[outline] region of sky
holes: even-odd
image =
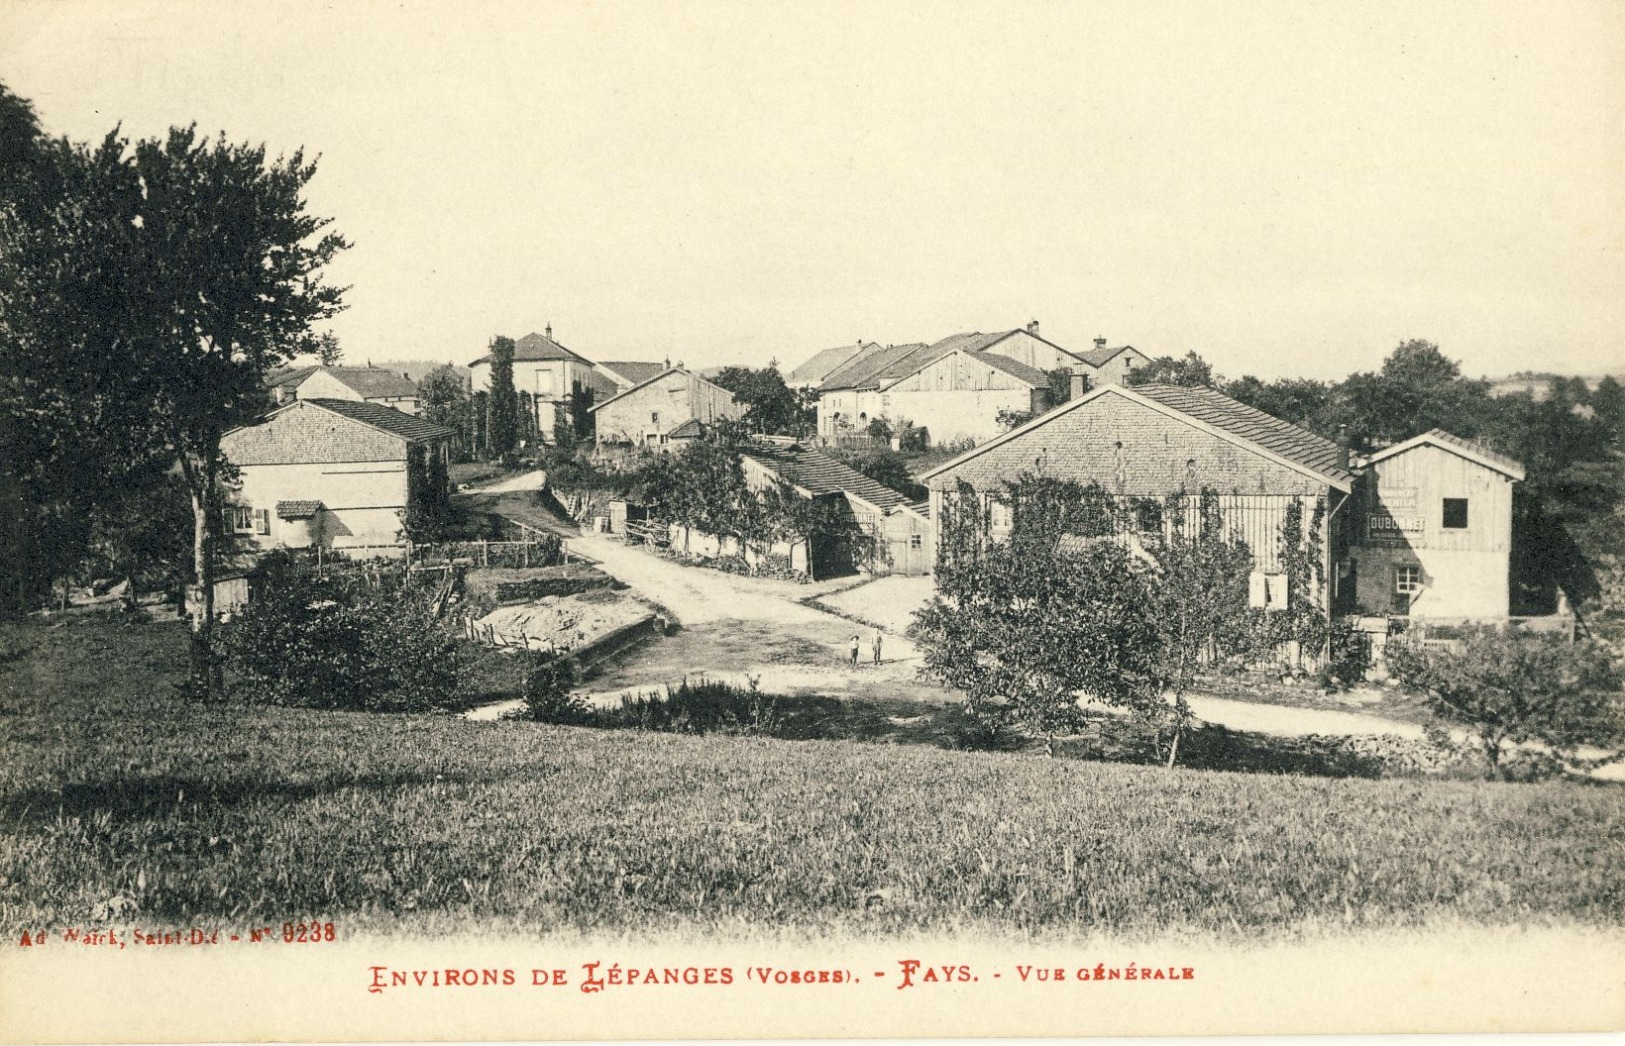
[[[1045,338],[1082,350],[1098,335],[1156,356],[1198,351],[1226,375],[1333,377],[1372,368],[1402,339],[1434,340],[1471,375],[1541,370],[1583,374],[1625,371],[1625,11],[1612,0],[1538,3],[1086,2],[798,3],[242,3],[6,0],[0,7],[0,81],[34,102],[47,132],[94,140],[118,123],[129,136],[155,136],[175,123],[321,158],[308,203],[355,244],[330,267],[349,305],[332,325],[349,359],[474,360],[493,336],[543,329],[588,358],[795,365],[819,350],[864,339],[896,344],[1040,322]]]

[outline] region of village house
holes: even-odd
[[[419,412],[417,384],[406,374],[373,367],[316,366],[293,386],[292,399],[338,399],[377,403],[413,415]]]
[[[913,502],[905,495],[861,473],[820,450],[791,443],[760,441],[740,451],[746,484],[757,490],[781,480],[807,498],[842,498],[862,537],[855,557],[868,573],[915,575],[930,574],[934,560],[934,547],[928,507],[924,502]],[[854,560],[853,549],[810,547],[806,553],[817,568],[810,576],[823,577],[831,573],[822,560]]]
[[[568,419],[570,408],[578,395],[588,393],[599,402],[620,392],[615,380],[603,372],[591,361],[554,341],[550,324],[542,334],[532,333],[516,340],[513,367],[513,387],[533,413],[537,433],[543,442],[551,442],[560,421]],[[472,392],[490,392],[493,355],[487,354],[469,364]]]
[[[1035,409],[1034,389],[1048,388],[1047,372],[1057,370],[1080,374],[1085,365],[1081,358],[1041,337],[1036,319],[1023,328],[988,333],[974,332],[956,334],[929,345],[891,346],[864,351],[831,373],[819,388],[818,433],[827,438],[866,431],[875,418],[885,418],[894,430],[905,420],[928,430],[932,442],[940,444],[963,438],[988,438],[1001,430],[996,420],[1001,411],[1030,412]],[[994,363],[981,367],[970,366],[969,359],[991,360],[996,357],[1021,365],[1013,368]],[[952,365],[933,370],[935,364],[957,353],[964,358]]]
[[[1033,416],[1050,408],[1052,393],[1047,373],[995,352],[957,349],[890,385],[881,394],[881,410],[889,417],[908,419],[913,425],[925,428],[935,443],[984,442],[1005,431],[1000,415]]]
[[[705,428],[720,419],[738,417],[744,412],[730,392],[679,365],[668,369],[593,406],[598,445],[665,446],[672,442],[699,437]]]
[[[1211,389],[1154,384],[1132,387],[1109,385],[1094,390],[923,475],[930,492],[930,513],[941,535],[944,499],[966,482],[979,498],[993,540],[1007,539],[1012,523],[1005,486],[1031,474],[1095,484],[1121,504],[1164,504],[1168,494],[1182,494],[1189,513],[1204,491],[1211,491],[1234,536],[1246,541],[1254,560],[1253,601],[1260,606],[1284,606],[1288,594],[1279,536],[1291,503],[1299,504],[1307,532],[1319,517],[1319,552],[1325,577],[1334,577],[1334,563],[1343,557],[1342,508],[1356,481],[1345,451],[1334,442],[1235,401]],[[1324,592],[1312,594],[1325,605]]]
[[[253,423],[226,433],[221,440],[222,453],[237,470],[226,508],[228,531],[244,538],[257,549],[327,547],[365,555],[398,554],[403,547],[403,516],[411,506],[442,502],[449,494],[447,471],[453,431],[378,403],[344,399],[298,399]]]
[[[1347,596],[1338,609],[1376,615],[1400,615],[1414,619],[1481,620],[1508,617],[1513,484],[1525,478],[1520,464],[1477,444],[1436,429],[1373,454],[1363,460],[1351,520],[1353,547],[1343,570],[1341,589]]]
[[[1144,367],[1150,362],[1149,358],[1132,346],[1125,345],[1112,348],[1107,346],[1107,338],[1097,337],[1091,350],[1077,354],[1082,364],[1072,369],[1087,380],[1083,389],[1074,385],[1074,395],[1080,394],[1085,388],[1091,389],[1110,384],[1128,384],[1130,376],[1135,369]]]

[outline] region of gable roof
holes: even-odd
[[[1407,452],[1423,445],[1430,445],[1446,451],[1502,474],[1515,481],[1525,480],[1525,471],[1520,462],[1498,453],[1481,444],[1436,428],[1403,442],[1387,448],[1366,457],[1363,463],[1369,465]]]
[[[1113,384],[1100,387],[921,475],[920,480],[928,479],[1051,422],[1106,395],[1117,395],[1194,425],[1346,492],[1351,491],[1354,475],[1345,462],[1343,449],[1335,442],[1239,402],[1211,389],[1157,384],[1124,387]]]
[[[986,351],[968,355],[973,359],[990,365],[1035,388],[1048,387],[1049,377],[1045,372],[1016,360]]]
[[[988,351],[1001,342],[1019,334],[1026,334],[1070,358],[1078,358],[1075,354],[1043,338],[1027,328],[1016,328],[1010,330],[987,333],[969,332],[952,335],[885,366],[875,376],[881,388],[897,383],[957,351],[963,351],[985,361],[1002,356]],[[1008,370],[1011,374],[1020,376],[1024,381],[1030,381],[1031,373],[1043,372],[1011,360],[1022,367],[1023,371]],[[1040,385],[1047,384],[1047,376],[1034,384]]]
[[[515,340],[514,362],[561,360],[577,362],[588,366],[592,365],[590,361],[555,341],[549,336],[533,332]],[[489,353],[468,365],[475,366],[492,362],[493,356]]]
[[[623,383],[628,387],[640,384],[664,372],[668,368],[666,363],[655,361],[617,361],[613,362],[599,361],[597,367],[602,371],[608,372],[612,378],[619,379],[618,384]]]
[[[794,486],[814,496],[838,493],[849,494],[886,512],[909,507],[910,498],[884,485],[819,450],[797,446],[777,446],[757,443],[740,450],[740,456],[750,458],[769,469]]]
[[[824,350],[816,354],[785,376],[786,383],[820,383],[839,367],[852,360],[861,352],[879,347],[877,343],[872,342],[866,343],[860,342]]]
[[[704,426],[698,419],[690,417],[663,435],[669,438],[696,438],[702,436],[704,432]]]
[[[273,371],[267,374],[265,380],[267,386],[271,388],[289,388],[294,387],[316,370],[320,369],[320,365],[311,365],[307,366],[286,368]]]
[[[872,345],[831,373],[820,386],[820,391],[831,391],[855,388],[874,388],[877,384],[875,378],[879,372],[907,356],[927,347],[922,343],[885,346]]]
[[[653,376],[630,387],[591,407],[589,411],[594,412],[638,391],[658,380],[672,374],[680,373],[723,392],[732,398],[732,393],[713,382],[681,366],[675,366],[662,370]]]
[[[309,405],[335,413],[410,442],[428,442],[452,438],[455,434],[452,430],[422,418],[407,414],[386,405],[362,401],[317,398],[300,400],[286,409],[295,409],[301,405]]]
[[[380,397],[398,398],[403,397],[416,397],[419,388],[415,382],[394,371],[371,367],[316,366],[301,380],[299,384],[318,373],[327,373],[344,385],[365,398]]]
[[[1123,345],[1115,347],[1100,346],[1086,352],[1074,354],[1092,366],[1097,368],[1103,366],[1118,355],[1126,351],[1133,351],[1143,357],[1145,355],[1131,345]]]

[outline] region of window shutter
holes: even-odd
[[[1264,573],[1258,571],[1252,571],[1248,578],[1248,607],[1253,608],[1264,608],[1267,604],[1267,586]]]
[[[256,523],[255,532],[260,535],[269,535],[270,531],[270,509],[255,509]]]

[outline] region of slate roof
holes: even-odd
[[[601,368],[612,371],[632,385],[637,385],[658,376],[666,370],[666,364],[661,362],[639,361],[602,361],[597,365]]]
[[[872,345],[831,373],[820,386],[820,391],[831,391],[856,388],[874,388],[878,386],[877,375],[909,355],[927,347],[922,343],[911,343],[900,345],[886,346]]]
[[[327,410],[412,442],[427,442],[451,438],[456,434],[450,429],[422,418],[407,414],[386,405],[362,401],[326,399],[317,398],[297,401]]]
[[[756,444],[740,450],[741,456],[751,458],[776,473],[783,479],[814,495],[850,493],[887,512],[911,504],[907,496],[870,478],[819,450],[803,447]]]
[[[1098,347],[1086,352],[1073,353],[1091,365],[1098,368],[1104,365],[1121,353],[1126,351],[1133,350],[1133,345],[1123,345],[1116,347]]]
[[[533,332],[516,340],[514,356],[516,362],[528,361],[565,360],[577,362],[590,367],[591,361],[568,349],[549,337],[538,333]],[[493,357],[489,353],[469,364],[475,366],[490,362]]]
[[[785,377],[786,383],[818,383],[823,381],[839,367],[852,360],[861,352],[880,347],[877,343],[867,343],[859,342],[821,351],[793,370]]]
[[[1424,444],[1432,444],[1453,452],[1520,481],[1525,478],[1525,471],[1521,463],[1511,457],[1501,454],[1478,442],[1457,436],[1444,430],[1436,428],[1415,437],[1367,456],[1364,463],[1369,464],[1392,457]]]
[[[989,352],[971,353],[971,358],[987,364],[1005,372],[1031,386],[1037,388],[1048,387],[1049,378],[1045,372],[1013,359]]]
[[[276,502],[276,514],[280,519],[289,520],[309,519],[315,516],[324,507],[322,502],[318,500],[289,500]]]
[[[396,372],[381,368],[365,367],[319,366],[312,369],[307,378],[320,371],[328,373],[346,386],[365,398],[391,398],[416,397],[418,393],[417,383]]]
[[[1347,464],[1344,450],[1334,441],[1239,402],[1212,389],[1153,383],[1135,386],[1131,391],[1265,448],[1290,461],[1347,485],[1355,478]]]

